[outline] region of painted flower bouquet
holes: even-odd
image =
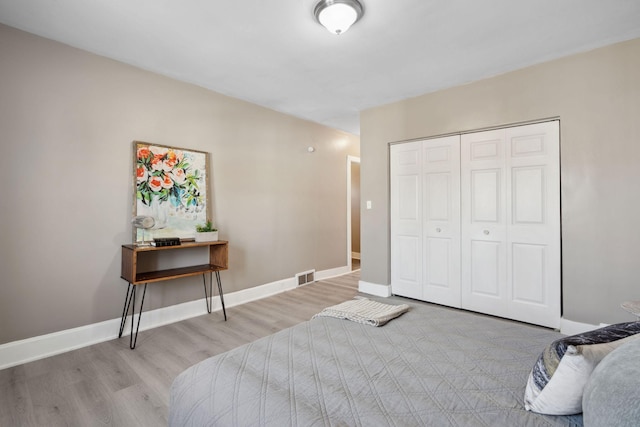
[[[199,169],[192,170],[182,151],[164,147],[150,146],[138,146],[136,155],[137,197],[144,205],[150,206],[154,203],[164,203],[168,201],[176,208],[194,208],[202,204],[202,200],[199,190],[199,183],[201,176]]]

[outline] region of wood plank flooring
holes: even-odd
[[[0,371],[0,426],[165,426],[167,422],[170,384],[177,375],[190,366],[202,360],[307,320],[325,307],[350,299],[356,295],[360,273],[356,271],[346,275],[310,284],[267,298],[228,309],[228,322],[224,321],[221,311],[139,333],[136,350],[129,350],[129,338],[125,337]]]

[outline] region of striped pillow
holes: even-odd
[[[531,372],[528,379],[524,397],[525,409],[539,413],[553,415],[570,415],[582,412],[582,395],[587,382],[593,370],[602,359],[614,349],[626,342],[640,337],[640,321],[617,324],[580,334],[559,339],[550,344],[540,355]]]

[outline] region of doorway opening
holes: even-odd
[[[353,156],[347,156],[347,264],[349,271],[360,270],[360,212],[360,158]]]

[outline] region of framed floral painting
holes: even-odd
[[[151,229],[146,230],[133,228],[134,243],[161,237],[178,237],[184,240],[192,240],[195,236],[195,225],[206,223],[211,209],[208,204],[209,160],[206,152],[148,143],[147,142],[133,141],[134,216],[152,216],[155,224]]]

